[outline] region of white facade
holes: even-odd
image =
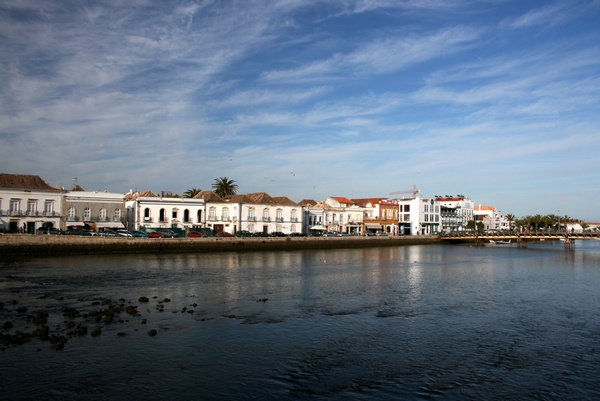
[[[203,199],[193,198],[165,197],[155,195],[147,190],[146,192],[128,195],[125,202],[127,217],[126,216],[127,228],[131,230],[149,229],[154,230],[160,228],[172,228],[184,230],[197,226],[204,226],[206,205]]]
[[[499,211],[499,210],[492,206],[478,205],[474,207],[474,215],[478,223],[483,222],[484,226],[484,230],[505,230],[509,229],[508,221]]]
[[[398,199],[399,211],[399,226],[401,235],[433,235],[439,233],[441,224],[440,206],[435,203],[433,199],[425,199],[418,197],[408,199]]]
[[[455,197],[447,196],[435,196],[435,202],[440,206],[441,216],[441,230],[445,232],[460,231],[465,230],[468,223],[473,220],[473,201],[470,199],[461,195]]]
[[[251,233],[259,233],[270,234],[274,232],[281,232],[287,234],[302,232],[303,222],[303,212],[302,207],[286,197],[273,197],[263,192],[232,196],[222,202],[207,201],[207,227],[211,228],[216,232],[224,231],[233,234],[238,231],[247,231]]]
[[[61,224],[63,190],[52,188],[37,176],[16,175],[8,174],[0,174],[0,227],[8,232],[34,234],[37,229],[43,227],[60,228]]]

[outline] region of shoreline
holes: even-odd
[[[49,256],[90,255],[131,254],[153,253],[157,254],[174,253],[264,251],[287,250],[354,248],[438,244],[443,243],[438,236],[361,237],[261,237],[257,238],[235,237],[185,238],[115,238],[18,234],[17,234],[2,234],[0,238],[0,262],[7,263]]]

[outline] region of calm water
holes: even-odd
[[[314,399],[325,400],[436,399],[600,399],[600,242],[578,241],[574,252],[565,252],[561,243],[544,243],[524,249],[513,247],[425,246],[347,250],[314,251],[56,258],[0,267],[0,301],[4,303],[0,322],[13,321],[15,329],[32,331],[37,325],[23,316],[42,310],[48,312],[50,330],[64,331],[64,307],[91,311],[95,300],[139,306],[140,318],[121,313],[121,320],[102,325],[102,335],[71,337],[60,352],[36,339],[23,345],[5,347],[0,353],[0,399],[203,400],[246,400]],[[150,298],[148,303],[137,302],[142,295]],[[15,311],[20,305],[28,308],[26,313]],[[75,318],[92,328],[97,324]],[[146,333],[156,328],[156,337]]]

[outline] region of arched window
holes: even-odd
[[[100,221],[104,221],[103,222],[107,220],[107,209],[103,207],[103,208],[100,209]]]
[[[209,220],[213,220],[212,221],[216,220],[216,207],[212,206],[209,209]]]
[[[202,221],[202,210],[198,210],[197,215],[197,223],[201,223]]]
[[[74,221],[76,218],[76,211],[74,206],[70,206],[68,209],[68,220],[70,221]]]
[[[263,221],[270,221],[269,210],[268,208],[264,208],[263,211]]]
[[[292,209],[290,214],[291,218],[292,223],[293,222],[297,222],[297,211],[296,209]]]
[[[161,208],[159,214],[159,220],[160,222],[164,222],[166,221],[165,210],[164,208]]]
[[[188,221],[189,223],[190,218],[190,214],[188,209],[185,209],[184,212],[183,221],[187,223]]]
[[[84,221],[89,221],[91,218],[91,208],[87,207],[83,209],[85,210],[84,211],[83,216]]]
[[[255,211],[254,207],[249,207],[248,212],[248,221],[256,221]]]
[[[225,221],[229,221],[229,209],[226,207],[225,206],[222,210],[222,220]]]
[[[114,220],[112,221],[120,221],[121,215],[121,210],[118,208],[114,210]]]
[[[150,216],[150,210],[149,208],[145,208],[144,211],[144,217],[149,218]]]
[[[283,210],[280,208],[279,207],[276,211],[276,221],[279,222],[283,222]],[[279,229],[278,231],[280,231]]]

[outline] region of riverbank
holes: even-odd
[[[436,244],[441,242],[437,236],[363,237],[324,237],[248,238],[226,237],[196,238],[121,238],[39,235],[17,235],[5,234],[0,236],[0,262],[7,263],[21,260],[48,256],[120,254],[208,252],[233,251],[290,250],[308,249],[351,248],[393,246],[397,246],[421,244]]]

